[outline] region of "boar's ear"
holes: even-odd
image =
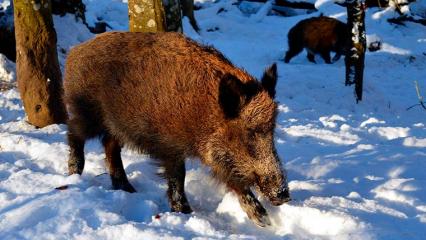
[[[276,93],[275,89],[277,81],[277,67],[276,62],[266,69],[261,80],[262,85],[264,89],[268,92],[272,99],[273,97],[274,99]]]
[[[238,117],[241,107],[243,99],[243,83],[239,79],[234,76],[230,74],[225,74],[222,78],[220,82],[219,91],[219,103],[227,119],[228,118],[234,118]]]

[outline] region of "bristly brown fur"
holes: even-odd
[[[339,59],[342,54],[345,54],[350,40],[349,34],[349,30],[346,24],[336,19],[322,16],[320,17],[314,17],[303,20],[299,22],[292,28],[290,30],[288,34],[288,47],[289,49],[286,53],[284,60],[287,63],[295,56],[299,54],[305,47],[308,52],[307,57],[310,62],[315,62],[314,54],[320,54],[327,64]],[[331,51],[336,52],[336,54],[331,61],[330,54]]]
[[[84,163],[84,142],[90,138],[103,136],[107,162],[114,188],[130,191],[134,191],[125,175],[119,154],[121,144],[149,154],[166,170],[162,175],[167,179],[169,187],[168,194],[172,210],[186,213],[191,211],[184,192],[185,157],[197,157],[211,168],[214,176],[241,197],[240,201],[246,204],[255,200],[246,201],[247,196],[251,196],[250,187],[257,186],[275,204],[280,204],[289,198],[286,179],[275,151],[273,133],[277,109],[274,100],[277,71],[275,63],[266,71],[261,82],[235,66],[214,48],[202,46],[180,34],[174,33],[136,33],[110,32],[101,35],[72,49],[67,59],[64,84],[66,104],[70,113],[68,138],[70,147],[69,170],[70,174],[83,172]],[[266,211],[256,202],[251,205],[244,206],[250,217],[260,225],[267,224]]]

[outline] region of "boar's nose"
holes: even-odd
[[[289,202],[291,200],[290,196],[289,191],[288,189],[284,189],[280,191],[279,191],[276,197],[275,197],[271,199],[271,203],[275,206],[277,206],[281,205],[286,202]]]

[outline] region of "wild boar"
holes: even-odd
[[[346,52],[350,42],[349,41],[350,39],[347,25],[344,23],[336,19],[328,17],[321,16],[319,17],[314,17],[300,21],[292,28],[290,30],[288,34],[288,50],[285,55],[284,60],[287,63],[295,56],[299,54],[306,47],[308,60],[315,63],[315,57],[314,55],[318,53],[324,60],[328,64],[333,63],[330,59],[330,51],[336,52],[336,55],[332,58],[333,62],[339,60],[342,54]]]
[[[164,169],[163,177],[168,181],[168,196],[172,211],[187,213],[192,211],[184,191],[185,161],[186,157],[196,157],[209,167],[215,179],[224,184],[238,195],[239,201],[249,218],[261,226],[270,224],[266,211],[249,188],[254,187],[274,205],[280,205],[290,199],[286,176],[283,170],[274,145],[274,129],[277,112],[277,105],[274,100],[277,77],[277,68],[274,64],[266,70],[260,82],[243,70],[236,67],[219,52],[212,47],[202,46],[178,33],[140,33],[108,32],[100,35],[72,49],[66,61],[64,85],[64,97],[70,116],[68,123],[68,141],[70,148],[70,153],[68,165],[70,174],[82,174],[84,166],[84,144],[87,139],[101,136],[106,156],[106,164],[109,168],[113,188],[132,192],[136,192],[127,179],[120,155],[120,148],[124,145],[148,154]]]

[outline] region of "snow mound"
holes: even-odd
[[[279,208],[279,211],[276,215],[277,221],[281,221],[280,225],[275,227],[275,230],[278,235],[292,235],[298,239],[336,239],[340,240],[349,239],[365,239],[363,240],[372,239],[372,237],[368,232],[368,228],[366,224],[344,213],[335,211],[326,211],[306,206],[298,206],[284,205]]]

